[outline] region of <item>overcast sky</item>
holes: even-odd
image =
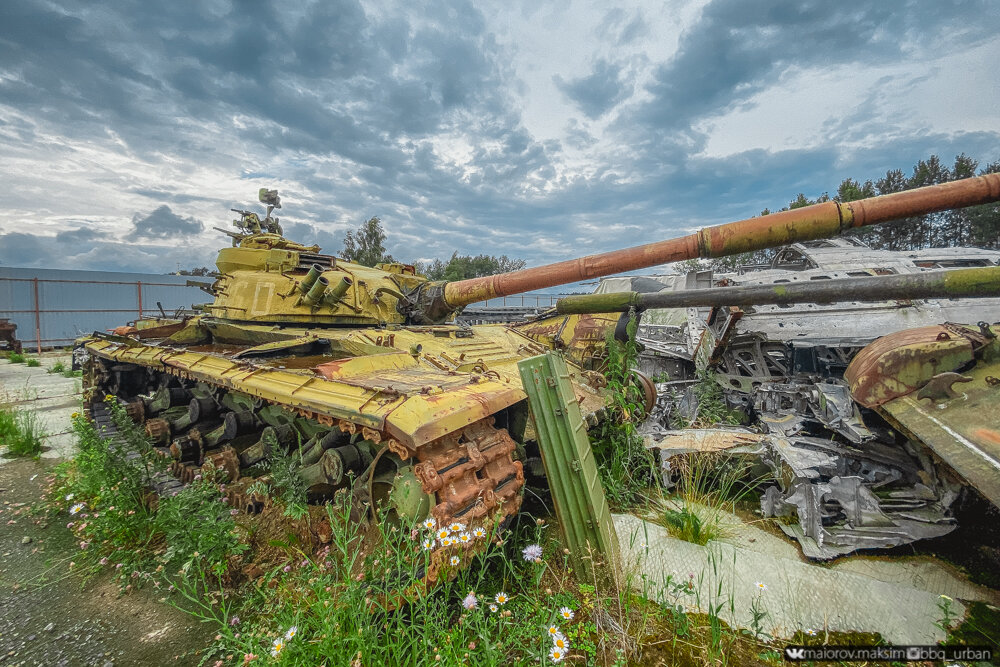
[[[199,1],[38,2],[5,2],[0,22],[0,169],[6,213],[0,219],[0,265],[166,272],[210,263],[225,238],[211,227],[230,227],[229,207],[255,205],[258,187],[279,188],[286,235],[339,253],[345,231],[376,215],[383,219],[392,255],[407,262],[479,251],[523,258],[533,265],[665,238],[786,205],[798,193],[833,192],[843,178],[873,179],[936,152],[948,165],[963,152],[984,164],[1000,159],[1000,7],[996,0],[856,1],[710,0],[606,3],[572,1],[387,3],[346,0],[294,3]]]

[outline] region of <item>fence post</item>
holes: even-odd
[[[42,350],[41,346],[40,325],[40,305],[39,296],[38,279],[36,276],[33,280],[34,302],[35,325],[36,341],[36,353],[40,355]]]
[[[142,282],[137,280],[138,304],[138,319],[142,319],[143,315],[142,287]]]

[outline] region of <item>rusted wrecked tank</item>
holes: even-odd
[[[861,405],[876,411],[898,430],[923,443],[990,501],[1000,509],[1000,331],[1000,310],[982,314],[994,323],[981,322],[976,326],[947,323],[902,331],[882,337],[858,353],[844,373],[853,397]]]
[[[949,509],[967,484],[1000,508],[1000,348],[997,337],[1000,325],[981,321],[976,327],[949,323],[889,333],[859,352],[840,379],[816,367],[785,370],[783,377],[757,382],[746,390],[721,375],[712,376],[727,390],[727,400],[745,398],[744,407],[761,434],[727,430],[684,432],[670,430],[669,410],[680,410],[692,398],[669,393],[686,382],[659,383],[662,406],[641,429],[669,471],[672,458],[686,452],[738,449],[741,455],[752,452],[774,468],[776,484],[767,488],[760,502],[765,516],[795,516],[798,525],[784,521],[780,528],[800,542],[806,555],[824,560],[861,548],[891,547],[925,538],[940,537],[957,527]],[[990,265],[988,252],[983,266],[834,279],[802,280],[675,291],[602,293],[562,298],[555,307],[559,313],[644,311],[662,308],[709,308],[720,317],[741,309],[752,312],[764,305],[842,304],[862,318],[866,313],[857,304],[938,299],[992,321],[1000,318],[1000,266]],[[711,370],[721,364],[721,355],[704,361]],[[728,342],[718,341],[723,353]]]
[[[464,306],[487,299],[695,257],[712,257],[836,234],[850,228],[938,210],[1000,199],[1000,174],[846,204],[831,203],[709,228],[686,237],[495,276],[448,283],[428,281],[405,264],[357,265],[284,238],[272,210],[281,206],[275,191],[261,190],[260,200],[268,206],[264,219],[242,210],[233,247],[219,250],[212,302],[201,307],[201,314],[181,321],[143,321],[117,335],[97,334],[78,340],[75,359],[83,364],[86,407],[98,422],[107,423],[105,395],[122,404],[160,450],[174,460],[173,471],[183,482],[207,464],[228,472],[230,494],[241,508],[253,510],[255,497],[246,492],[269,456],[293,451],[313,502],[322,503],[343,489],[361,509],[380,504],[406,522],[433,519],[439,527],[460,523],[464,532],[516,515],[524,490],[524,464],[536,454],[526,399],[515,364],[551,348],[565,349],[575,390],[584,413],[600,419],[604,403],[601,367],[607,333],[624,330],[622,315],[554,314],[516,325],[461,326],[450,322]],[[428,583],[451,571],[450,555],[478,547],[456,542],[436,551],[424,578]]]

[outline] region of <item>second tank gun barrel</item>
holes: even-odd
[[[949,209],[1000,201],[1000,172],[971,178],[844,203],[833,201],[705,228],[686,236],[513,272],[452,282],[443,285],[443,303],[427,311],[433,314],[453,311],[476,302],[646,268],[657,265],[699,258],[715,258],[780,246],[807,240],[833,237],[852,229]]]
[[[657,308],[713,307],[808,303],[861,302],[939,298],[1000,297],[1000,267],[979,267],[894,275],[737,286],[649,293],[623,292],[569,296],[558,300],[555,307],[558,314],[571,314],[640,311]]]

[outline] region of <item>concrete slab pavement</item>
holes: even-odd
[[[12,363],[5,359],[0,359],[0,403],[12,405],[18,409],[33,411],[39,418],[40,424],[46,435],[43,440],[42,458],[71,458],[75,451],[75,437],[72,432],[71,415],[81,409],[81,379],[76,377],[66,377],[62,374],[48,372],[54,365],[60,362],[68,369],[71,364],[71,355],[62,352],[53,354],[44,354],[40,357],[27,356],[40,359],[41,366],[32,368],[23,363]],[[0,454],[0,464],[10,461]]]
[[[702,546],[674,538],[664,527],[631,515],[613,515],[623,559],[636,584],[650,599],[704,612],[719,607],[719,616],[733,627],[751,628],[753,605],[768,612],[762,629],[776,638],[788,639],[798,631],[878,632],[889,642],[899,644],[932,644],[946,637],[938,625],[941,619],[941,594],[953,598],[952,610],[960,619],[966,610],[960,600],[976,600],[998,605],[998,592],[972,584],[953,568],[931,558],[887,560],[858,557],[843,558],[832,566],[805,561],[794,545],[753,525],[741,522],[735,515],[724,516],[725,537]],[[677,584],[691,580],[691,591],[678,593]]]

